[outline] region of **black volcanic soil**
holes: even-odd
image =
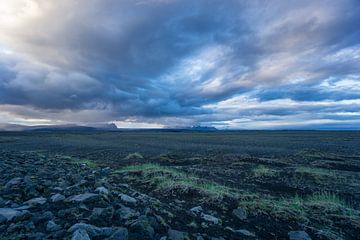
[[[186,132],[112,132],[0,133],[0,239],[199,239],[340,239],[359,239],[360,225],[359,211],[360,205],[360,132],[272,132],[246,131],[242,132]],[[223,185],[241,192],[251,193],[261,197],[254,201],[254,208],[245,209],[242,197],[225,197],[220,200],[212,200],[197,192],[160,191],[154,186],[145,182],[141,174],[137,176],[115,172],[125,166],[145,163],[155,163],[197,176],[202,179]],[[341,211],[332,212],[320,205],[312,205],[305,221],[299,221],[291,215],[272,214],[275,206],[266,211],[257,211],[263,196],[269,196],[274,202],[295,197],[306,199],[319,191],[339,196],[352,210],[351,217],[344,217]],[[239,218],[232,213],[239,208],[246,211],[246,216]],[[130,153],[139,153],[142,158],[126,158]],[[199,206],[203,209],[196,213],[189,209]]]

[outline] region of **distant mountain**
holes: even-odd
[[[26,129],[28,127],[26,126],[14,124],[0,124],[0,131],[22,131]]]
[[[189,128],[189,130],[198,131],[217,131],[218,129],[214,127],[210,126],[193,126]]]
[[[13,124],[0,124],[0,131],[103,131],[101,130],[108,131],[116,131],[117,129],[116,125],[114,124],[98,124],[91,126],[86,126],[69,124],[65,125],[43,125],[29,126]]]

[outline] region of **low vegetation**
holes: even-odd
[[[254,176],[257,177],[271,177],[276,175],[276,171],[264,165],[258,165],[257,167],[253,169]]]
[[[127,174],[132,180],[138,181],[152,185],[156,190],[163,192],[171,193],[171,192],[175,193],[196,194],[198,193],[204,196],[209,197],[213,199],[221,199],[226,196],[234,196],[234,190],[222,185],[205,181],[194,175],[183,172],[175,169],[171,167],[162,166],[157,164],[153,164],[149,163],[149,164],[136,165],[125,167],[117,171],[117,173]]]

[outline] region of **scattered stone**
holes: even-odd
[[[232,214],[240,220],[244,220],[247,219],[247,213],[245,209],[241,208],[236,208],[238,209],[234,209],[232,212]]]
[[[91,202],[97,199],[98,199],[98,194],[90,193],[85,193],[83,194],[75,195],[68,198],[67,201],[72,202]]]
[[[188,233],[180,231],[170,229],[169,228],[168,233],[169,240],[184,240],[189,239]]]
[[[138,201],[134,198],[122,193],[120,193],[119,196],[122,201],[126,203],[132,204],[136,204],[137,202]]]
[[[221,220],[220,219],[215,217],[211,215],[205,214],[202,213],[201,216],[202,219],[210,223],[215,225],[219,225],[221,224]]]
[[[128,238],[128,230],[125,228],[121,227],[117,229],[108,239],[109,240],[127,240]]]
[[[239,230],[235,230],[234,233],[239,236],[248,237],[255,237],[255,234],[254,234],[249,231],[245,229],[241,229]]]
[[[5,184],[5,188],[11,188],[15,186],[17,186],[21,184],[23,180],[24,179],[20,177],[17,177],[13,178],[10,180]]]
[[[90,240],[90,238],[87,232],[83,229],[77,229],[73,234],[71,240]]]
[[[97,223],[97,225],[103,225],[110,224],[111,222],[111,220],[114,214],[114,210],[113,207],[110,207],[106,208],[94,208],[90,217],[90,221],[93,223]]]
[[[6,222],[7,222],[7,218],[5,216],[1,215],[0,216],[0,224],[2,224]]]
[[[21,211],[10,208],[0,208],[0,217],[5,218],[6,218],[7,221],[13,221],[22,216],[25,214],[25,211]]]
[[[200,206],[196,206],[198,207],[194,207],[190,209],[190,212],[194,214],[195,215],[200,215],[203,211],[202,207]]]
[[[131,218],[138,217],[140,214],[134,210],[128,207],[123,206],[122,205],[120,209],[116,210],[116,214],[119,218],[119,219],[123,220],[127,220]]]
[[[130,225],[130,233],[132,233],[134,239],[153,239],[155,232],[153,228],[150,224],[146,216],[142,215],[134,223]]]
[[[291,231],[289,232],[288,233],[289,239],[292,240],[311,240],[311,237],[304,231]]]
[[[23,203],[30,205],[31,206],[39,206],[45,204],[47,201],[47,199],[43,197],[37,197],[39,198],[34,198],[29,200]]]
[[[53,221],[51,220],[47,223],[46,228],[46,230],[49,232],[53,232],[57,231],[61,229],[61,227]]]
[[[105,195],[109,195],[109,190],[104,187],[100,187],[96,188],[95,192],[99,194]]]
[[[51,201],[53,202],[57,202],[65,200],[65,196],[64,196],[61,194],[58,193],[50,197]]]
[[[54,218],[54,214],[50,211],[48,211],[41,213],[37,213],[33,215],[32,219],[34,222],[34,223],[38,225],[39,224],[44,223],[48,221],[53,219]]]
[[[100,236],[102,234],[102,230],[99,228],[95,226],[89,224],[81,223],[76,223],[78,224],[74,224],[71,228],[69,228],[68,232],[75,232],[79,230],[83,230],[86,231],[89,236],[93,237]]]

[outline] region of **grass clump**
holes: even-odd
[[[258,165],[257,167],[253,169],[254,176],[257,177],[271,177],[276,175],[276,171],[264,165]]]
[[[90,168],[95,168],[99,166],[95,161],[88,159],[82,159],[69,156],[62,155],[58,155],[56,156],[62,158],[60,159],[69,160],[71,163],[81,165],[85,165]]]
[[[292,220],[304,222],[308,222],[310,218],[316,218],[320,221],[324,221],[325,222],[329,220],[329,216],[340,216],[346,218],[360,218],[359,212],[354,209],[350,206],[342,199],[334,193],[326,192],[317,192],[305,197],[296,196],[289,198],[276,198],[269,196],[260,196],[254,195],[249,198],[243,199],[240,201],[239,205],[255,215],[260,214],[270,215],[276,218],[279,218],[287,221]]]
[[[320,193],[315,193],[310,196],[306,199],[305,203],[311,205],[334,206],[337,206],[346,208],[348,207],[345,201],[337,196],[338,195],[328,192],[318,192]]]
[[[143,164],[141,165],[134,165],[125,167],[117,171],[119,173],[123,173],[132,175],[132,180],[138,181],[142,181],[143,183],[147,183],[155,187],[155,189],[163,192],[172,193],[179,193],[192,194],[196,195],[198,193],[205,196],[209,197],[213,199],[221,199],[226,196],[233,196],[234,194],[233,190],[225,186],[215,183],[205,181],[201,179],[194,175],[186,173],[170,167],[163,166],[156,164]]]
[[[95,162],[91,160],[87,159],[79,159],[77,162],[77,163],[85,165],[90,168],[94,168],[98,167],[98,164]]]
[[[137,152],[133,153],[131,153],[127,155],[124,159],[127,160],[138,159],[142,159],[144,158],[143,155]]]

